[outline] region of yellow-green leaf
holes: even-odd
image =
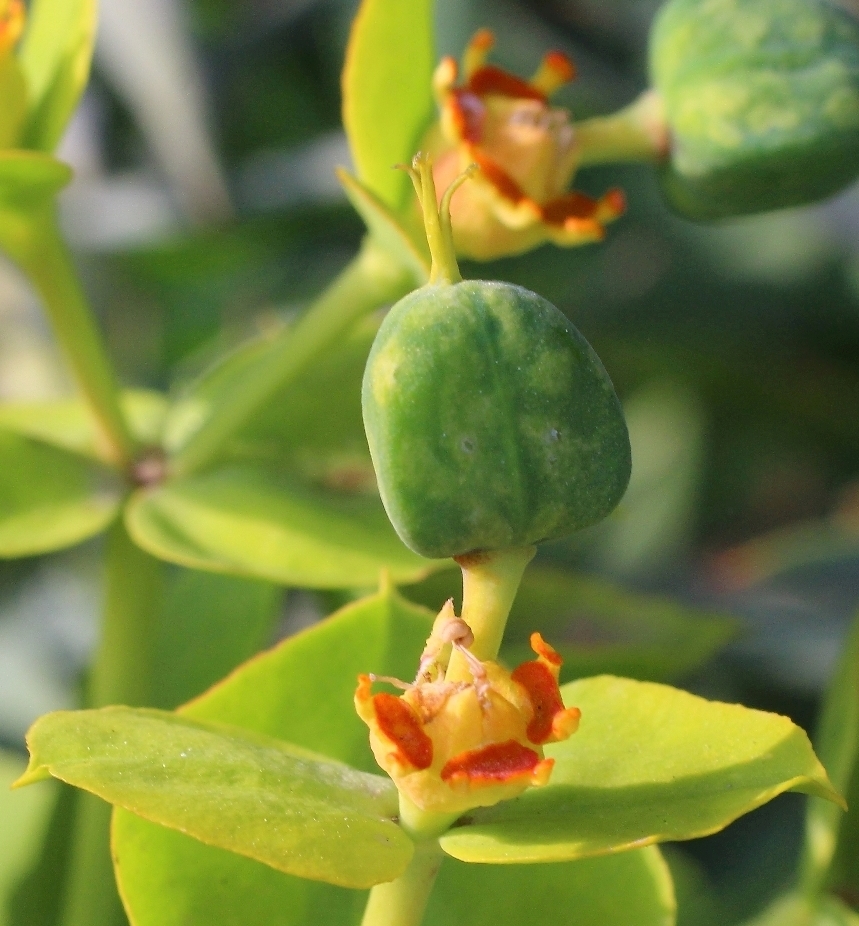
[[[635,851],[574,862],[522,866],[467,865],[450,858],[445,860],[429,903],[424,926],[496,926],[501,923],[570,924],[577,926],[675,926],[675,902],[671,876],[656,846]]]
[[[33,783],[50,775],[91,792],[148,819],[291,874],[360,889],[395,878],[405,869],[414,849],[410,840],[393,820],[397,812],[396,790],[389,779],[364,773],[283,742],[231,728],[152,709],[114,707],[97,710],[53,713],[39,719],[28,733],[31,762],[19,785]]]
[[[819,890],[826,882],[855,892],[859,887],[859,615],[857,615],[846,639],[843,651],[823,705],[815,744],[835,786],[847,796],[849,813],[844,814],[827,802],[814,797],[808,804],[802,878],[803,887],[808,891]]]
[[[17,402],[0,405],[0,427],[74,453],[109,463],[113,462],[108,449],[99,443],[99,433],[84,401],[75,397],[49,401]],[[166,408],[166,400],[159,392],[140,390],[128,390],[121,394],[121,406],[133,435],[144,446],[158,442]]]
[[[190,567],[261,578],[285,584],[323,588],[374,585],[382,569],[387,569],[396,581],[409,581],[426,573],[433,564],[413,554],[396,537],[375,494],[352,494],[316,489],[256,465],[223,465],[203,474],[181,478],[153,489],[137,491],[126,508],[126,524],[136,542],[155,556]]]
[[[844,803],[831,785],[804,732],[785,717],[730,704],[712,702],[668,686],[600,676],[563,685],[564,702],[582,709],[581,729],[567,741],[545,748],[556,763],[548,785],[530,790],[516,800],[474,812],[466,822],[441,838],[443,850],[464,861],[509,863],[576,859],[663,841],[696,838],[719,830],[740,816],[787,790],[801,791]]]
[[[350,202],[364,221],[370,234],[380,246],[390,253],[414,273],[416,287],[426,283],[430,270],[430,262],[424,231],[412,235],[409,223],[395,216],[381,200],[370,189],[344,170],[338,168],[337,176]]]
[[[124,488],[115,474],[105,468],[48,445],[0,429],[0,557],[17,557],[38,554],[71,546],[103,530],[117,513]]]
[[[433,109],[431,82],[435,58],[432,21],[433,3],[429,0],[363,0],[353,24],[343,74],[343,120],[359,179],[396,213],[405,209],[412,188],[405,172],[391,169],[397,163],[410,162],[432,117]]]
[[[20,49],[19,58],[27,80],[29,93],[29,115],[24,141],[26,147],[48,152],[56,147],[87,83],[95,36],[97,13],[97,0],[34,0],[28,11],[28,26]]]

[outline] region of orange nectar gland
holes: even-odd
[[[578,727],[580,710],[564,707],[557,682],[562,659],[536,632],[530,637],[537,659],[520,664],[511,674],[494,662],[478,660],[469,649],[474,640],[468,625],[455,615],[452,601],[447,602],[437,617],[423,653],[414,683],[408,684],[392,678],[360,675],[355,700],[357,713],[370,729],[370,744],[377,762],[391,776],[401,793],[422,811],[454,813],[516,797],[528,787],[547,783],[555,760],[543,758],[543,745],[567,739]],[[464,656],[472,681],[446,681],[446,671],[453,650]],[[386,682],[405,691],[401,696],[385,693],[372,694],[373,682]]]
[[[564,247],[602,240],[606,224],[624,212],[625,200],[621,190],[613,189],[597,199],[567,189],[579,164],[579,147],[568,110],[550,106],[548,97],[575,77],[575,66],[562,52],[548,52],[530,80],[524,80],[486,62],[495,39],[488,29],[477,32],[462,56],[462,83],[458,83],[460,68],[452,57],[442,59],[434,75],[433,86],[440,112],[440,125],[427,145],[433,157],[437,190],[443,190],[472,162],[481,167],[473,182],[458,190],[450,202],[456,252],[477,259],[490,259],[508,254],[520,253],[548,240]]]
[[[22,0],[0,0],[0,58],[10,52],[15,46],[23,33],[25,22],[25,8]]]

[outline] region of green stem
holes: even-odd
[[[106,592],[101,642],[89,680],[87,702],[92,708],[109,704],[144,705],[151,701],[152,663],[164,574],[162,564],[133,544],[121,522],[117,522],[108,534]],[[109,926],[122,920],[122,909],[115,886],[109,844],[110,805],[90,795],[80,795],[72,834],[70,864],[60,920],[61,926]]]
[[[401,796],[400,803],[400,823],[415,841],[415,851],[407,870],[394,881],[377,885],[372,888],[364,914],[361,926],[420,926],[443,858],[437,837],[447,830],[456,817],[444,814],[427,814],[417,809]]]
[[[208,418],[172,458],[171,471],[178,475],[198,470],[209,463],[228,439],[263,405],[278,391],[295,379],[323,352],[337,341],[359,319],[380,306],[395,301],[416,286],[413,274],[368,238],[355,258],[294,326],[285,331],[266,353],[266,359],[253,369],[225,403],[219,404],[217,413]]]
[[[456,558],[463,572],[463,593],[462,618],[469,626],[474,636],[474,642],[470,648],[471,653],[482,661],[495,660],[501,644],[508,616],[519,587],[525,569],[535,554],[537,548],[530,546],[497,551],[470,554]],[[446,677],[451,681],[471,679],[471,675],[466,660],[457,652],[453,652]]]
[[[580,167],[602,163],[630,161],[658,162],[665,159],[669,151],[670,137],[662,98],[657,91],[651,89],[641,94],[633,103],[614,114],[584,120],[575,124],[576,137],[580,150]]]
[[[129,468],[134,456],[134,442],[119,404],[117,381],[101,335],[80,284],[72,259],[57,226],[54,202],[40,208],[18,214],[18,234],[10,253],[30,278],[42,299],[58,341],[70,365],[76,382],[88,403],[102,437],[106,453],[116,465],[124,469]]]

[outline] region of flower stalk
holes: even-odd
[[[670,137],[663,98],[658,91],[652,89],[644,92],[632,103],[615,113],[583,120],[575,124],[576,140],[579,152],[579,167],[614,162],[660,162],[668,156],[670,148]]]
[[[474,641],[470,648],[473,655],[480,660],[495,660],[500,648],[510,611],[526,568],[536,553],[535,545],[496,551],[471,553],[455,558],[463,573],[463,600],[461,616],[474,635]],[[452,682],[470,677],[468,666],[459,652],[453,652],[447,675]]]
[[[394,881],[376,885],[371,891],[362,921],[362,926],[420,926],[437,876],[443,860],[443,853],[436,838],[417,842],[413,857],[406,871]]]

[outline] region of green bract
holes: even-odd
[[[809,202],[834,193],[859,175],[859,23],[835,3],[824,0],[671,0],[662,9],[652,30],[650,56],[653,83],[663,97],[671,133],[671,157],[663,173],[664,189],[674,208],[692,218],[703,219],[755,212]]]
[[[435,241],[431,218],[427,220],[435,274],[430,283],[399,301],[383,322],[370,353],[363,381],[363,417],[382,498],[393,525],[407,546],[429,558],[531,545],[540,540],[557,538],[602,519],[617,505],[630,475],[630,446],[621,407],[605,369],[582,335],[551,303],[522,287],[500,282],[459,281],[451,246],[444,255],[444,202],[439,241]],[[432,183],[427,161],[423,161],[421,179],[425,186]],[[424,203],[425,216],[431,216],[434,205]]]

